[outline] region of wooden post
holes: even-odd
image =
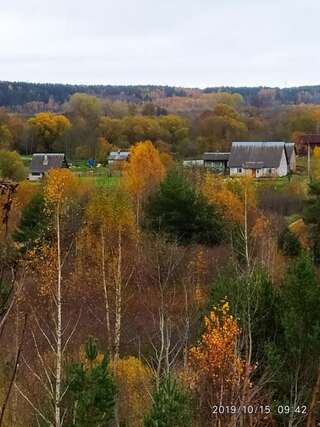
[[[308,177],[310,180],[310,174],[311,170],[309,169],[311,169],[310,164],[311,157],[310,148],[310,144],[308,144]]]

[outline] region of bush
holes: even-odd
[[[159,190],[151,196],[146,211],[146,224],[151,230],[164,233],[185,243],[191,242],[211,245],[218,244],[224,239],[224,223],[222,218],[218,213],[214,206],[210,204],[202,195],[198,194],[180,173],[173,171],[168,174],[166,178],[161,184]]]
[[[9,179],[15,181],[20,181],[26,178],[26,171],[23,162],[20,157],[16,152],[4,150],[0,150],[0,178]]]
[[[279,237],[278,244],[280,248],[283,252],[285,255],[292,256],[298,256],[301,250],[301,245],[299,240],[295,234],[294,234],[287,226],[281,233]]]

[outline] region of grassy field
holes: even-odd
[[[91,176],[80,176],[80,179],[83,181],[91,182],[100,187],[113,187],[119,184],[121,177],[117,176],[106,176],[108,175],[101,176],[103,175],[97,176],[93,175]]]

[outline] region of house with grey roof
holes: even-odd
[[[290,171],[290,163],[288,157],[288,153],[295,153],[291,146],[287,147],[285,142],[234,142],[233,141],[229,160],[230,176],[252,176],[257,178],[264,177],[277,177],[286,176]],[[294,167],[294,163],[292,159],[292,164]]]
[[[69,166],[65,154],[61,153],[35,153],[32,157],[30,172],[28,178],[31,181],[37,181],[43,178],[47,173],[51,169],[68,168]]]
[[[114,151],[109,154],[107,161],[109,165],[113,164],[115,162],[121,162],[128,161],[129,159],[130,153],[129,151],[125,151],[117,150],[119,151]]]
[[[285,147],[288,161],[289,168],[291,172],[295,172],[296,170],[296,158],[297,152],[296,147],[294,143],[285,143]]]

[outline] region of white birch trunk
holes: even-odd
[[[248,270],[250,269],[249,247],[248,236],[248,220],[247,193],[247,188],[245,188],[244,210],[244,232],[245,248],[245,252],[246,262]]]
[[[115,359],[119,359],[119,353],[121,333],[121,328],[122,306],[122,240],[121,227],[119,227],[118,234],[118,246],[117,267],[115,285],[115,289],[116,293],[115,298],[115,330],[114,345]]]
[[[101,241],[102,255],[101,259],[102,277],[104,294],[105,302],[106,327],[107,336],[107,340],[109,351],[111,351],[111,338],[110,317],[110,310],[108,293],[107,286],[106,274],[105,265],[105,242],[104,229],[102,226],[101,231]]]
[[[57,311],[56,334],[56,371],[55,394],[55,399],[54,403],[55,409],[55,427],[61,427],[61,410],[60,406],[61,400],[61,391],[62,369],[62,294],[61,290],[62,282],[62,275],[61,268],[62,270],[61,259],[61,252],[60,229],[60,209],[58,205],[56,216],[57,242],[57,290],[56,288],[57,293],[56,297]]]

